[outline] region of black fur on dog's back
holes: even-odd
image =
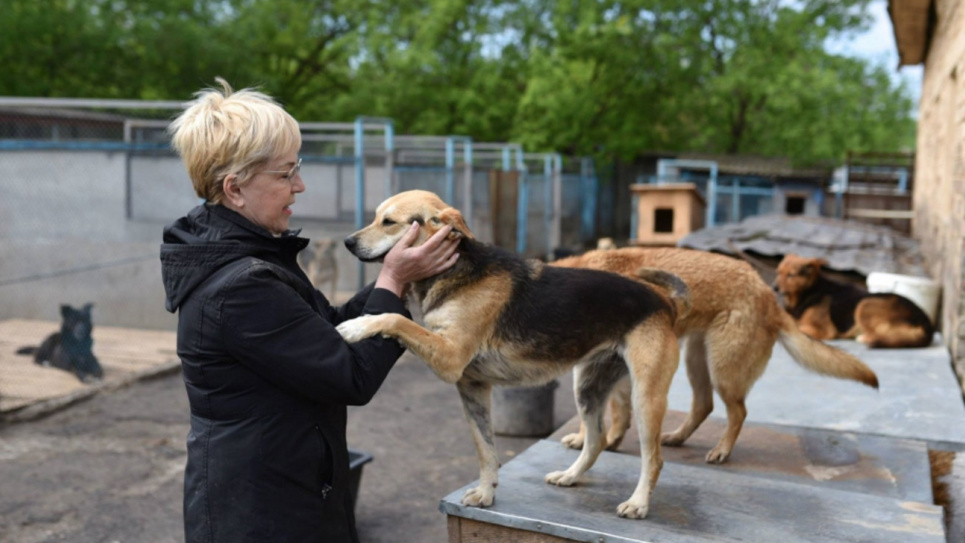
[[[673,309],[666,300],[644,285],[608,272],[595,270],[542,267],[538,276],[530,280],[515,280],[510,300],[499,317],[497,328],[502,336],[520,345],[526,345],[534,358],[563,359],[580,357],[597,346],[601,337],[618,341],[629,331],[654,314],[663,312],[672,315]]]
[[[497,337],[525,347],[532,359],[557,360],[579,358],[598,346],[602,338],[611,339],[616,343],[628,332],[643,321],[658,313],[665,313],[672,320],[676,312],[668,300],[649,287],[614,273],[596,270],[549,267],[535,260],[525,260],[510,252],[469,239],[462,239],[459,249],[460,257],[455,266],[446,272],[415,287],[424,295],[437,280],[445,277],[445,290],[436,288],[426,312],[438,306],[450,295],[470,284],[498,273],[508,273],[512,286],[510,298],[497,319]]]
[[[853,328],[855,324],[854,313],[854,307],[869,293],[854,285],[833,281],[822,276],[818,275],[810,287],[800,294],[798,303],[792,308],[788,308],[788,312],[796,319],[800,319],[806,310],[821,303],[826,298],[830,298],[830,304],[829,311],[831,320],[836,329],[843,333]]]

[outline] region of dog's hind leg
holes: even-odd
[[[581,453],[577,459],[568,469],[547,474],[545,478],[547,483],[562,486],[572,486],[594,463],[606,444],[603,432],[603,416],[607,398],[614,384],[626,375],[626,365],[618,354],[611,352],[605,352],[594,356],[590,361],[582,363],[574,368],[574,378],[577,406],[585,432]]]
[[[663,434],[661,444],[669,446],[681,446],[702,423],[713,410],[713,386],[708,368],[706,338],[703,333],[694,333],[687,336],[685,340],[686,344],[685,357],[688,379],[691,385],[693,397],[690,411],[681,425],[674,432]]]
[[[771,356],[773,345],[776,340],[776,330],[765,327],[756,326],[737,312],[733,312],[726,324],[708,332],[708,349],[712,367],[714,371],[713,379],[716,391],[725,405],[727,417],[727,426],[718,443],[707,454],[705,458],[707,463],[720,464],[727,460],[739,435],[747,413],[745,402],[746,397],[753,385],[763,372]]]
[[[626,357],[633,381],[632,398],[640,442],[641,471],[637,487],[629,499],[618,506],[617,513],[620,517],[639,519],[646,517],[649,511],[649,500],[662,468],[660,433],[667,406],[667,397],[672,379],[679,362],[679,349],[677,339],[669,325],[664,326],[652,319],[627,336]]]
[[[630,424],[632,418],[631,407],[631,385],[628,373],[614,386],[609,397],[609,410],[611,418],[611,422],[606,435],[606,450],[616,450],[621,443]],[[581,421],[578,432],[565,435],[560,441],[569,448],[578,449],[582,448],[586,433],[585,424]],[[578,381],[574,378],[574,387],[578,386]],[[625,363],[619,366],[624,367]],[[574,394],[578,394],[575,389]]]
[[[628,376],[617,383],[610,395],[609,404],[609,408],[611,416],[611,423],[607,435],[607,450],[616,450],[621,443],[632,421],[632,385]]]
[[[499,463],[494,440],[494,434],[491,422],[491,396],[492,386],[487,382],[469,380],[464,378],[456,383],[475,444],[480,465],[479,485],[466,491],[461,501],[465,505],[470,506],[487,507],[492,505],[498,481],[498,473]]]

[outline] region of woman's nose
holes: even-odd
[[[306,191],[306,186],[300,172],[296,173],[295,177],[292,181],[291,185],[293,193],[300,193]]]

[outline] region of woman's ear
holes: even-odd
[[[460,212],[454,208],[448,208],[440,211],[439,218],[444,222],[442,223],[451,225],[453,228],[448,237],[450,239],[455,239],[459,237],[464,237],[470,239],[474,239]]]
[[[237,174],[229,174],[224,178],[222,187],[224,196],[226,202],[230,203],[232,207],[240,209],[240,208],[244,207],[244,198],[240,192],[240,188],[237,183],[238,178]]]

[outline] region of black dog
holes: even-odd
[[[34,363],[45,366],[50,366],[71,372],[84,383],[102,379],[103,370],[92,351],[93,342],[91,312],[92,304],[88,303],[81,309],[76,309],[68,305],[61,305],[61,314],[63,318],[60,331],[52,334],[45,339],[39,347],[23,347],[17,350],[17,354],[34,355]]]

